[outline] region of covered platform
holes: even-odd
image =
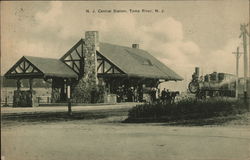
[[[13,101],[13,107],[22,107],[37,106],[36,92],[33,88],[33,79],[38,78],[43,79],[52,83],[52,92],[59,92],[58,91],[58,86],[61,86],[61,91],[60,89],[62,101],[66,101],[67,90],[64,88],[67,83],[69,85],[70,81],[77,79],[77,74],[68,67],[62,62],[60,60],[48,58],[36,57],[27,56],[23,56],[14,66],[10,68],[8,72],[5,75],[6,78],[13,79],[17,79],[17,88],[14,92]],[[21,85],[22,87],[21,80],[24,79],[29,79],[29,90],[22,90]],[[51,100],[53,101],[58,97],[51,97]],[[52,93],[52,95],[56,95],[54,94]],[[63,83],[63,85],[60,84]]]

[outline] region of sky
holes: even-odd
[[[139,1],[134,2],[128,1],[77,1],[73,2],[69,1],[47,1],[43,2],[35,1],[1,1],[1,76],[19,59],[24,55],[55,58],[59,58],[67,52],[80,38],[84,38],[85,31],[95,30],[99,31],[100,41],[119,45],[130,46],[134,43],[140,43],[140,48],[146,50],[184,78],[182,85],[170,83],[168,84],[184,87],[190,80],[195,66],[201,67],[201,74],[211,73],[212,71],[231,73],[235,74],[235,55],[232,54],[239,45],[242,52],[242,41],[239,39],[241,23],[249,23],[249,0],[222,0],[216,1],[212,0],[196,1],[188,1]],[[158,10],[161,12],[155,13],[129,13],[130,9],[137,10],[147,9],[150,10]],[[127,13],[98,13],[98,10],[127,10]],[[240,60],[240,76],[242,76],[243,70],[242,56]],[[90,13],[86,13],[88,9]],[[93,9],[96,13],[92,13]]]

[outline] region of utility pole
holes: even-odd
[[[238,88],[239,84],[238,86],[239,78],[239,59],[241,55],[242,54],[244,53],[240,52],[239,51],[239,47],[237,47],[237,51],[232,53],[235,54],[236,58],[236,92],[235,96],[237,100],[238,98],[238,90],[239,86]]]
[[[241,24],[240,28],[241,32],[241,34],[239,38],[241,38],[242,36],[243,41],[244,57],[244,98],[247,103],[247,85],[248,69],[248,59],[247,55],[248,57],[247,52],[247,37],[248,33],[247,28],[248,24]]]

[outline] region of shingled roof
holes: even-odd
[[[77,78],[78,76],[77,74],[61,61],[57,59],[47,58],[39,57],[27,56],[23,56],[5,75],[6,77],[19,76],[26,77],[24,76],[50,77],[54,77],[73,78]],[[30,63],[26,65],[26,69],[29,64],[38,72],[26,72],[26,71],[19,73],[13,73],[11,72],[15,71],[18,66],[19,65],[24,62],[28,63]],[[25,70],[25,67],[23,67],[23,70]]]
[[[40,57],[24,56],[26,58],[40,70],[45,74],[45,76],[59,77],[63,77],[76,78],[79,76],[67,66],[61,61],[57,59],[47,58]]]
[[[108,59],[114,64],[127,74],[128,76],[135,77],[156,78],[168,80],[183,80],[183,78],[176,73],[154,57],[146,51],[141,49],[122,46],[106,43],[100,43],[100,48],[98,52]]]
[[[97,52],[103,56],[120,69],[123,73],[129,77],[137,77],[157,79],[172,80],[183,80],[183,78],[176,73],[154,57],[146,51],[141,49],[122,46],[106,43],[100,43],[100,47]],[[23,77],[32,75],[38,77],[51,77],[72,78],[76,78],[78,77],[77,73],[73,71],[70,67],[60,60],[56,59],[37,57],[28,56],[24,56],[4,75],[9,78],[14,78],[17,76]],[[23,61],[33,64],[30,66],[34,67],[37,72],[29,71],[29,73],[26,70],[28,65],[20,66]],[[73,48],[81,44],[85,41],[82,38]],[[17,69],[22,70],[17,72]],[[31,67],[28,67],[30,71]]]

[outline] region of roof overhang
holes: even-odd
[[[42,58],[38,57],[28,57],[24,56],[16,62],[4,75],[6,78],[11,79],[21,79],[40,78],[57,78],[72,79],[76,79],[78,78],[76,74],[69,74],[51,73],[50,70],[54,69],[49,67],[48,66],[48,71],[44,71],[44,68],[42,69],[38,67],[40,66],[35,63],[34,62],[39,61],[41,61],[38,63],[42,63],[46,61],[47,59]],[[37,60],[33,62],[32,58],[35,59]],[[49,60],[51,60],[50,58]],[[65,67],[67,67],[66,65]]]

